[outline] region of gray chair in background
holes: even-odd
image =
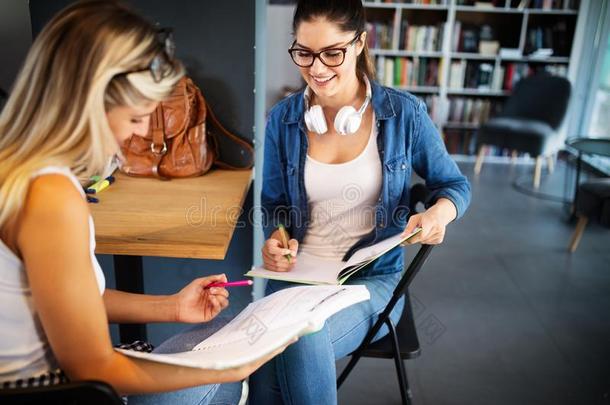
[[[520,80],[516,85],[512,94],[507,101],[500,115],[491,119],[486,123],[482,125],[477,134],[477,142],[478,154],[475,166],[475,175],[480,174],[486,150],[486,146],[491,145],[513,151],[525,152],[536,158],[534,178],[534,187],[539,188],[542,162],[543,157],[548,157],[549,171],[553,171],[553,157],[555,146],[557,142],[556,135],[567,109],[571,91],[570,82],[565,78],[542,73]]]

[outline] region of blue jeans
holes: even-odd
[[[128,397],[128,405],[158,405],[169,404],[202,405],[233,405],[238,404],[241,394],[242,382],[234,382],[236,383],[203,385],[175,391],[149,394],[132,395]],[[156,353],[171,353],[192,350],[192,348],[203,340],[214,333],[227,323],[230,320],[222,317],[218,317],[209,322],[191,327],[176,335],[164,342],[153,351]]]
[[[249,404],[254,405],[265,405],[284,404],[288,405],[307,404],[320,404],[331,405],[337,403],[336,376],[335,361],[348,355],[358,348],[388,302],[396,285],[400,279],[401,272],[389,274],[351,279],[345,284],[366,285],[370,293],[371,299],[349,307],[337,313],[327,320],[323,329],[316,333],[301,337],[298,342],[290,346],[281,354],[264,365],[250,377],[250,389]],[[281,289],[295,286],[297,284],[278,281],[268,281],[266,293],[269,294]],[[391,314],[392,321],[396,323],[400,318],[404,305],[404,297],[399,301]],[[388,330],[385,324],[375,337],[375,341],[386,335]]]

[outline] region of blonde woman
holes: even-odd
[[[203,289],[212,282],[226,280],[223,274],[197,279],[174,295],[157,297],[132,294],[106,289],[103,275],[94,255],[94,229],[86,201],[77,178],[86,178],[101,171],[120,143],[133,134],[147,134],[150,114],[159,101],[166,97],[183,74],[183,67],[174,59],[171,38],[125,7],[113,1],[90,1],[75,4],[63,10],[47,25],[34,42],[0,118],[0,384],[5,387],[15,386],[17,380],[39,383],[57,377],[55,370],[61,369],[70,380],[100,380],[110,383],[119,393],[130,394],[129,404],[176,403],[187,404],[236,403],[241,395],[241,381],[274,355],[237,369],[218,371],[183,368],[128,358],[112,350],[107,321],[135,323],[173,321],[191,323],[211,322],[228,304],[228,292],[222,288]],[[186,350],[219,327],[217,321],[198,327],[162,346],[161,350]]]

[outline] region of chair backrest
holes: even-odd
[[[0,90],[0,113],[2,110],[5,102],[8,98],[8,95],[1,87]]]
[[[111,386],[103,382],[95,381],[81,381],[42,387],[9,389],[0,389],[0,403],[4,405],[25,405],[34,404],[57,405],[75,405],[79,404],[94,405],[123,405],[121,398]]]
[[[557,129],[561,123],[567,110],[569,100],[571,92],[571,86],[569,81],[565,78],[544,73],[540,73],[533,76],[522,79],[517,83],[511,96],[508,100],[501,114],[504,117],[511,117],[528,119],[541,121],[546,123],[554,129]]]
[[[394,296],[398,296],[404,294],[408,294],[408,287],[425,262],[433,247],[433,245],[422,245],[416,255],[410,263],[394,291]],[[421,202],[425,204],[431,191],[422,183],[415,183],[410,189],[409,203],[410,213],[413,214],[417,213],[417,204]]]

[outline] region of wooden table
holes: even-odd
[[[163,181],[153,179],[129,177],[120,173],[116,174],[116,182],[99,194],[99,203],[90,205],[96,229],[96,254],[113,254],[117,289],[139,293],[143,292],[142,256],[153,256],[224,260],[252,180],[252,171],[237,171],[215,170],[201,177]],[[146,339],[146,325],[120,325],[121,342]]]

